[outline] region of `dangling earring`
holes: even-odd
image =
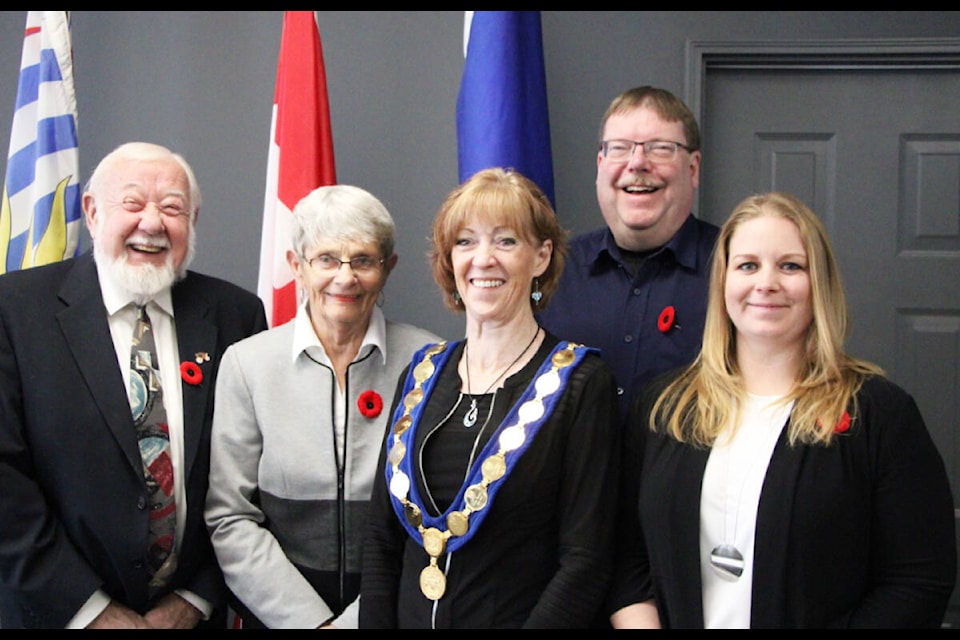
[[[298,306],[302,305],[306,298],[306,293],[305,289],[301,287],[302,288],[298,288],[297,292]]]
[[[452,295],[452,297],[455,306],[459,306],[461,302],[461,297],[458,291],[454,291]]]
[[[534,302],[535,306],[539,305],[542,298],[542,293],[539,289],[539,283],[537,278],[535,278],[534,283],[533,290],[531,294],[531,298]]]
[[[378,295],[378,298],[376,303],[378,307],[383,307],[385,300],[385,295],[383,289],[381,289]]]

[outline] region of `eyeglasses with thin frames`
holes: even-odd
[[[636,141],[621,139],[602,140],[601,151],[606,159],[615,162],[621,162],[629,160],[638,146],[642,147],[644,155],[649,161],[657,163],[666,163],[674,160],[680,148],[691,151],[690,147],[679,142],[660,140]]]
[[[378,272],[383,264],[385,260],[369,256],[363,255],[354,257],[347,260],[342,260],[330,254],[322,254],[307,260],[308,265],[322,272],[333,272],[337,271],[345,264],[349,265],[354,274],[361,276],[371,275]]]

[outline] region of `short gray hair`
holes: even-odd
[[[301,259],[306,258],[305,253],[320,241],[354,241],[362,243],[375,242],[380,247],[381,258],[385,260],[393,255],[395,240],[395,224],[386,207],[374,196],[362,188],[349,185],[331,185],[317,188],[300,200],[293,210],[294,224],[291,239],[293,249]]]

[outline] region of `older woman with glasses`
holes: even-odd
[[[386,319],[377,303],[398,257],[394,252],[394,221],[380,201],[364,190],[347,184],[317,188],[295,206],[292,247],[286,254],[302,299],[294,320],[243,341],[227,351],[220,366],[213,423],[210,482],[205,515],[215,552],[245,627],[292,628],[356,628],[360,579],[360,541],[378,457],[398,376],[418,349],[440,339],[424,329]]]

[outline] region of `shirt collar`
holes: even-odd
[[[111,278],[103,273],[98,265],[97,273],[104,304],[107,311],[111,316],[124,307],[134,304],[134,296],[123,288]],[[150,301],[171,317],[175,316],[173,310],[171,288],[165,288]]]
[[[306,300],[298,306],[294,322],[292,349],[291,356],[295,362],[300,354],[305,352],[310,358],[331,365],[330,361],[314,330],[310,319]],[[382,311],[379,307],[374,306],[368,327],[355,360],[361,359],[374,349],[379,349],[384,365],[386,361],[386,321]]]
[[[690,214],[681,227],[669,242],[665,245],[665,249],[670,250],[679,264],[687,269],[694,270],[698,267],[698,244],[699,230],[698,221],[694,215]]]
[[[691,213],[682,225],[670,240],[652,255],[660,255],[669,252],[679,264],[688,269],[692,270],[697,268],[698,255],[697,250],[697,219]],[[617,263],[623,263],[622,251],[617,245],[613,236],[608,227],[596,247],[596,253],[594,257],[594,269],[599,268],[603,259],[611,259]]]

